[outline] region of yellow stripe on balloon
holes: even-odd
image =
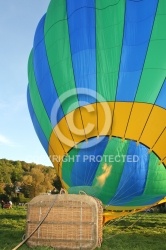
[[[164,130],[166,126],[166,110],[160,107],[145,103],[116,102],[105,102],[101,103],[96,103],[85,106],[71,112],[61,119],[61,120],[55,127],[50,139],[50,145],[49,154],[52,154],[52,150],[60,159],[60,163],[63,156],[79,143],[87,138],[87,144],[89,138],[106,135],[118,137],[126,139],[138,141],[152,150],[161,160],[164,159],[163,163],[166,163],[165,154],[166,129]]]

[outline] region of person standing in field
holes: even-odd
[[[2,200],[1,201],[1,207],[3,210],[5,202]]]
[[[9,207],[11,210],[12,206],[12,201],[9,201],[10,206]]]

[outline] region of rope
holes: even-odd
[[[20,243],[15,247],[11,250],[16,250],[20,247],[34,234],[38,229],[47,217],[50,212],[56,201],[56,199],[54,200],[53,201],[49,209],[48,210],[47,214],[45,216],[40,222],[31,234]],[[57,197],[56,195],[55,197]]]
[[[81,190],[79,192],[80,195],[87,195],[87,193],[85,191]]]
[[[140,218],[127,227],[125,228],[127,229],[131,227],[138,222],[141,218],[140,216]],[[106,240],[107,240],[116,236],[122,233],[117,233],[111,236],[106,238]],[[123,217],[128,217],[126,216],[122,217],[125,218]],[[148,211],[144,212],[147,213],[147,212]],[[121,219],[122,219],[122,218],[121,218]]]
[[[145,215],[148,211],[147,210],[153,208],[151,207],[155,207],[155,206],[159,204],[157,203],[153,204],[155,205],[145,207],[145,208],[139,209],[138,211],[134,210],[136,211],[131,211],[129,214],[119,218],[118,221],[119,221],[119,219],[121,220],[125,218],[126,217],[130,216],[138,212],[144,211],[144,213]],[[142,217],[138,218],[138,220],[137,220],[127,227],[125,228],[127,229],[131,227],[138,222],[141,218]],[[122,233],[116,233],[116,234],[106,238],[106,240],[114,237]],[[108,224],[104,226],[105,227],[109,226],[108,225]],[[115,221],[117,221],[116,219]],[[146,212],[145,210],[146,209]]]

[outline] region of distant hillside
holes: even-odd
[[[32,198],[37,195],[41,193],[50,192],[56,186],[57,189],[60,189],[61,185],[59,179],[56,174],[55,168],[51,167],[44,166],[40,164],[31,163],[27,163],[23,161],[15,161],[4,159],[0,159],[0,199],[7,197],[11,199],[19,201],[28,198]]]

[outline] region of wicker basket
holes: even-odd
[[[95,249],[96,247],[100,247],[102,240],[103,211],[102,205],[100,201],[90,196],[85,195],[65,194],[60,194],[56,195],[40,195],[34,198],[28,205],[27,216],[27,220],[26,237],[30,236],[31,233],[39,226],[33,235],[29,238],[27,243],[30,247],[39,246],[48,246],[55,247],[55,249]],[[43,218],[45,220],[42,222]],[[41,223],[40,227],[39,223]]]

